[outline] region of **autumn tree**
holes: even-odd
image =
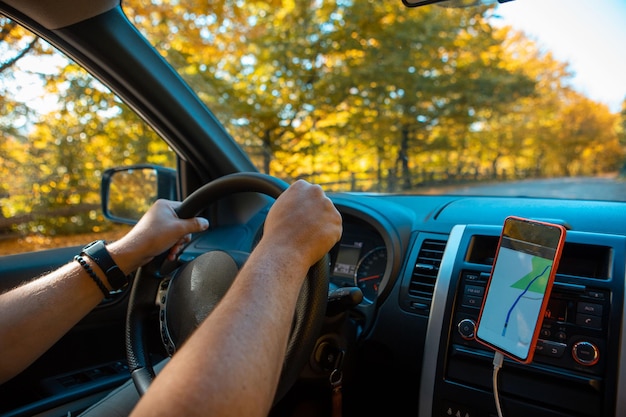
[[[246,3],[245,7],[229,0],[214,3],[210,9],[187,5],[183,8],[163,3],[126,4],[151,20],[137,19],[138,25],[154,26],[154,41],[251,155],[262,171],[288,179],[304,176],[329,184],[345,179],[345,173],[364,172],[375,173],[377,190],[386,178],[392,190],[397,176],[406,190],[411,189],[416,174],[447,170],[440,179],[470,175],[476,178],[507,172],[552,175],[558,170],[540,172],[539,164],[550,156],[551,130],[555,125],[570,74],[566,65],[539,50],[534,42],[508,28],[496,29],[491,20],[491,6],[474,9],[420,8],[406,10],[401,4],[366,1],[313,3],[303,0]]]
[[[10,231],[14,219],[28,220],[30,217],[28,207],[28,198],[22,191],[29,187],[25,182],[30,174],[27,170],[25,157],[31,146],[26,137],[25,127],[34,111],[24,102],[23,98],[28,92],[22,91],[18,88],[14,73],[20,62],[29,57],[49,53],[42,45],[39,39],[6,17],[0,16],[0,49],[2,58],[0,60],[0,124],[2,132],[2,137],[0,143],[0,233],[6,233]],[[25,175],[18,179],[13,179],[11,173],[20,169]],[[7,204],[8,198],[13,198],[16,203],[11,205]],[[40,79],[38,74],[30,72],[30,77]]]
[[[491,5],[468,10],[433,7],[406,9],[400,2],[279,0],[242,2],[227,0],[212,2],[142,2],[131,0],[123,3],[126,14],[174,66],[250,156],[260,170],[288,180],[304,177],[326,185],[328,189],[412,190],[420,184],[453,179],[477,180],[521,176],[593,175],[617,170],[624,159],[624,110],[620,118],[572,89],[570,67],[522,33],[497,25]],[[101,171],[112,166],[146,162],[173,167],[176,158],[166,144],[109,90],[37,38],[6,18],[0,18],[0,79],[3,141],[0,145],[0,193],[2,216],[20,220],[20,226],[56,234],[99,228],[98,189]],[[33,107],[14,85],[17,70],[28,73],[49,96],[65,96],[67,101]],[[55,59],[42,72],[27,63],[31,57]],[[23,173],[21,182],[7,180],[18,166]]]
[[[53,54],[51,47],[6,19],[2,31],[4,42],[0,46],[10,51],[0,79],[6,92],[2,104],[7,110],[3,114],[5,125],[0,152],[1,187],[3,202],[1,206],[4,217],[11,217],[11,228],[24,232],[28,230],[49,235],[99,230],[113,225],[104,222],[100,208],[100,175],[105,168],[146,162],[171,167],[175,166],[174,155],[164,142],[106,88],[78,66],[56,54],[44,71],[34,69],[33,65],[17,68],[28,56],[35,56],[39,59]],[[40,94],[64,99],[39,108],[30,108],[13,96],[10,82],[16,72],[25,70],[37,79],[36,91]],[[10,173],[17,165],[20,173],[17,177]]]

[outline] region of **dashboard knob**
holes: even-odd
[[[575,361],[580,364],[586,366],[593,366],[598,362],[599,358],[599,351],[596,345],[590,342],[586,341],[579,341],[574,344],[572,348],[572,355]]]
[[[475,328],[475,322],[471,319],[466,318],[460,321],[457,326],[457,330],[463,339],[470,340],[474,338]]]

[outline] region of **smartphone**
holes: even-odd
[[[562,225],[512,216],[505,219],[497,248],[496,255],[479,315],[475,337],[477,341],[516,361],[523,363],[532,363],[536,344],[565,240],[566,230]]]

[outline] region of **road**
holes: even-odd
[[[475,195],[514,196],[560,198],[577,198],[589,200],[609,200],[626,202],[626,178],[609,178],[599,177],[589,178],[578,177],[574,178],[564,178],[529,180],[483,185],[460,187],[446,190],[446,194]]]

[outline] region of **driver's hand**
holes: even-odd
[[[342,232],[342,218],[330,199],[325,194],[321,187],[302,180],[298,180],[279,196],[270,210],[265,223],[263,237],[264,243],[270,243],[276,252],[281,249],[291,252],[291,256],[297,257],[306,263],[307,268],[322,258],[340,239]]]
[[[190,239],[192,233],[200,232],[206,230],[209,225],[208,220],[198,217],[187,219],[180,219],[174,210],[182,203],[163,199],[158,199],[150,208],[133,228],[121,239],[108,245],[107,248],[118,265],[125,273],[129,273],[144,265],[163,252],[168,251],[168,259],[174,260],[179,251]]]

